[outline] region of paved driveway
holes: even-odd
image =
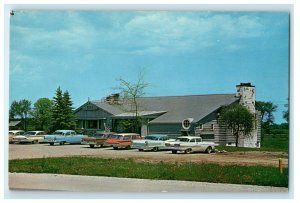
[[[154,192],[158,193],[167,192],[190,192],[195,193],[210,192],[269,192],[284,193],[289,192],[287,188],[264,186],[241,185],[235,184],[227,184],[209,183],[186,181],[160,180],[151,180],[139,179],[123,178],[109,177],[87,176],[69,175],[55,174],[39,174],[17,173],[9,173],[9,185],[10,189],[20,189],[33,190],[37,189],[42,190],[70,191],[79,192]]]

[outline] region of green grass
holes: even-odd
[[[109,159],[86,157],[69,157],[65,158],[47,158],[35,159],[13,160],[9,160],[9,172],[41,173],[70,174],[74,175],[101,176],[134,178],[147,179],[172,180],[178,180],[195,181],[221,183],[243,184],[284,187],[288,187],[288,169],[284,168],[283,174],[280,176],[278,168],[265,166],[245,166],[231,165],[223,166],[215,164],[201,164],[189,163],[183,164],[151,163],[139,163],[135,162],[131,159]]]
[[[229,152],[233,152],[240,151],[238,152],[253,151],[260,151],[279,152],[284,152],[288,153],[289,139],[288,134],[265,134],[261,143],[261,147],[259,148],[249,148],[243,147],[223,146],[217,146],[216,148],[220,151],[225,150]]]

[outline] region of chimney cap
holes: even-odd
[[[238,85],[235,86],[238,87],[242,87],[240,86],[251,87],[256,87],[250,84],[252,83],[241,83]]]

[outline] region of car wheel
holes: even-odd
[[[186,154],[190,154],[192,150],[190,148],[188,149],[187,149],[183,152]]]
[[[48,143],[52,146],[55,144],[53,143]]]
[[[129,144],[126,148],[127,150],[131,149],[131,146]]]
[[[159,151],[158,150],[158,147],[154,147],[153,150],[155,152]]]
[[[177,150],[172,150],[172,154],[176,154],[177,152]]]
[[[138,149],[138,151],[143,151],[143,149]]]
[[[210,147],[209,146],[206,150],[206,153],[210,154],[212,152],[212,148]]]
[[[117,147],[113,147],[114,150],[117,150],[119,148]]]
[[[89,148],[94,148],[94,145],[92,144],[88,145],[91,147]]]
[[[100,147],[101,149],[103,146],[103,144],[101,144]]]
[[[58,143],[61,145],[62,145],[66,144],[63,142]]]

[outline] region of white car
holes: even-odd
[[[165,144],[167,149],[171,150],[173,154],[178,153],[176,152],[181,151],[185,153],[190,153],[196,151],[210,153],[213,151],[214,151],[216,144],[212,142],[203,142],[201,137],[189,136],[184,136],[176,138],[176,140],[172,142],[169,142]]]
[[[38,143],[42,143],[44,140],[45,132],[43,131],[30,131],[26,132],[22,135],[18,135],[13,137],[12,140],[13,143],[31,143],[33,144]]]
[[[154,134],[150,134],[145,137],[145,139],[139,140],[132,140],[131,148],[134,148],[140,150],[138,151],[149,150],[156,151],[160,150],[165,149],[165,143],[168,139],[168,136],[166,135]]]

